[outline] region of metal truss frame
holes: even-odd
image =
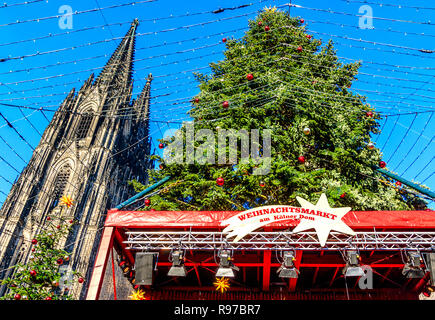
[[[403,232],[399,231],[371,232],[356,232],[355,236],[351,236],[336,232],[331,232],[325,247],[320,247],[316,232],[303,232],[299,233],[285,232],[253,232],[241,239],[235,243],[230,239],[226,239],[226,235],[221,232],[213,231],[208,232],[200,231],[147,231],[127,231],[127,240],[122,242],[126,245],[126,249],[143,251],[148,250],[161,250],[179,247],[191,250],[215,250],[224,247],[233,250],[287,250],[291,247],[300,250],[342,250],[350,247],[362,250],[410,250],[431,251],[435,250],[435,232]]]

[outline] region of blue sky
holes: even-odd
[[[176,122],[189,119],[186,114],[190,106],[187,100],[199,92],[191,70],[209,73],[208,63],[222,59],[225,46],[221,42],[222,37],[240,38],[246,29],[248,20],[254,18],[259,10],[267,6],[280,6],[289,2],[276,0],[200,1],[180,1],[158,0],[111,8],[106,7],[134,2],[130,0],[39,1],[25,5],[17,5],[24,0],[15,0],[6,7],[0,5],[0,59],[7,59],[0,63],[0,103],[55,110],[72,87],[78,89],[91,72],[98,74],[128,29],[131,21],[136,17],[141,21],[137,31],[134,73],[134,96],[140,92],[149,73],[153,74],[152,92],[151,129],[154,147],[167,129],[179,127]],[[383,152],[387,167],[407,179],[422,182],[434,191],[435,187],[434,137],[435,119],[433,106],[435,69],[435,53],[424,53],[418,49],[435,50],[435,21],[431,4],[426,1],[390,1],[381,6],[379,0],[341,0],[321,1],[293,0],[292,15],[304,18],[308,32],[325,43],[330,39],[334,41],[338,55],[343,62],[362,61],[360,74],[352,86],[353,91],[366,96],[368,102],[380,112],[390,116],[381,122],[382,134],[372,139]],[[43,114],[37,110],[0,105],[0,111],[21,135],[24,140],[0,118],[0,202],[3,202],[13,183],[32,155],[32,148],[37,145],[46,126],[53,113],[48,111]],[[69,5],[75,13],[100,7],[105,9],[73,15],[72,29],[60,29],[58,18],[40,18],[58,16],[61,5]],[[373,29],[360,29],[359,9],[364,5],[369,5],[373,15]],[[247,7],[215,13],[211,12],[220,8],[232,8],[250,3]],[[39,53],[35,56],[15,58]]]

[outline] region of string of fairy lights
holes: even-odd
[[[381,94],[385,96],[392,95],[390,94],[395,95],[396,93],[392,93],[381,91],[377,91],[374,93],[379,94]],[[428,108],[427,107],[415,104],[404,103],[410,105],[410,108],[420,107],[424,108]],[[20,100],[20,98],[15,98],[17,99],[0,99],[0,101],[5,101]],[[392,101],[378,100],[372,99],[372,101],[377,101],[386,102],[390,103]],[[50,94],[48,95],[42,95],[38,97],[43,97],[52,96],[56,94]],[[425,98],[430,98],[429,96],[417,95],[415,96],[417,96]],[[415,88],[400,86],[395,86],[397,87],[413,89]],[[374,92],[372,90],[368,90],[360,89],[361,91],[372,92]],[[320,65],[313,63],[307,63],[314,66],[320,66]],[[49,101],[45,101],[45,103],[50,103],[56,101],[54,100],[50,101],[49,99]],[[29,104],[26,106],[36,105],[40,104],[38,103],[32,103],[34,104]],[[59,94],[59,95],[63,95],[69,92],[64,92]],[[427,82],[423,81],[423,84],[428,84],[431,82]],[[51,106],[55,107],[58,105],[56,104],[48,106],[51,107]],[[167,87],[163,87],[166,89],[170,88],[170,86],[165,86]],[[162,89],[163,88],[156,88],[155,91]],[[179,88],[179,84],[173,85]],[[413,100],[418,101],[420,100],[414,99],[410,99]],[[370,82],[360,81],[363,82],[368,83]],[[422,100],[424,102],[428,102],[430,101],[426,101]],[[164,94],[168,96],[168,93]],[[406,79],[402,79],[400,80],[404,80]],[[247,56],[242,56],[245,57]],[[172,93],[174,92],[169,92]]]
[[[14,85],[21,84],[27,82],[34,82],[40,80],[45,80],[53,78],[50,75],[49,77],[33,79],[24,80],[19,82],[15,82],[3,83],[3,85],[11,85],[16,84]],[[25,99],[28,99],[39,97],[43,97],[57,95],[63,95],[69,92],[62,92],[60,93],[56,93],[47,95],[43,95],[26,97]],[[14,98],[0,99],[0,101],[8,101],[24,99],[24,98],[18,97]],[[146,58],[140,59],[136,59],[134,62],[146,60],[152,58],[157,58],[163,56],[161,55],[157,56]],[[205,46],[201,47],[197,47],[188,50],[190,51],[194,51],[206,48],[209,48],[209,46]],[[96,71],[96,68],[91,69],[75,72],[76,73]],[[405,73],[409,74],[424,75],[424,74],[412,72],[413,71],[408,71]],[[421,81],[417,80],[414,82],[417,82],[425,84],[429,84],[431,82],[425,81]],[[169,63],[171,64],[175,64],[185,61],[183,60],[179,60],[175,61]],[[379,94],[396,94],[382,91],[378,91]],[[367,75],[374,77],[378,75],[368,73],[361,73]],[[407,79],[401,78],[394,78],[402,81],[407,81]],[[416,89],[412,87],[400,86],[399,87],[403,88]],[[431,98],[431,97],[420,95],[415,95],[422,97]],[[221,51],[214,51],[213,54],[217,54]],[[403,68],[407,66],[397,66],[399,68]],[[141,69],[146,69],[150,67],[140,68]],[[366,81],[360,80],[361,82],[366,83]],[[198,58],[204,58],[203,55]],[[66,76],[64,74],[57,76]],[[434,90],[428,89],[429,92]],[[9,94],[12,92],[4,93],[5,94]],[[101,69],[104,67],[100,67],[97,69]],[[18,72],[23,70],[13,71]],[[173,53],[177,55],[177,52]],[[386,71],[392,71],[387,69]],[[218,44],[213,44],[214,46]],[[430,69],[429,67],[425,69]],[[168,64],[164,64],[165,66]]]
[[[135,81],[146,81],[142,71],[153,71],[150,123],[157,128],[149,134],[163,133],[162,128],[170,128],[170,125],[179,126],[190,118],[186,112],[192,107],[192,99],[197,92],[194,87],[197,83],[192,76],[193,72],[208,71],[210,62],[223,53],[224,47],[221,37],[237,41],[231,34],[241,34],[248,29],[243,19],[253,18],[266,3],[284,11],[289,5],[264,0],[233,7],[199,11],[191,13],[169,15],[148,19],[139,19],[140,23],[152,22],[158,25],[162,21],[175,21],[187,17],[206,18],[201,23],[183,24],[170,28],[160,28],[156,31],[139,32],[135,35],[138,42],[147,37],[181,31],[188,35],[196,29],[228,22],[240,23],[241,27],[188,37],[175,41],[136,47],[134,63],[157,62],[152,65],[135,68],[132,75]],[[7,88],[0,93],[1,116],[4,121],[0,128],[11,129],[19,139],[33,151],[34,147],[19,127],[22,120],[40,137],[45,125],[31,120],[44,112],[54,113],[62,100],[70,92],[54,90],[80,85],[84,79],[69,79],[76,75],[98,73],[104,66],[111,53],[98,54],[93,48],[101,44],[120,43],[126,28],[120,35],[88,42],[76,43],[69,46],[0,58],[0,67],[20,60],[19,68],[7,65],[10,70],[0,69],[0,74],[5,76],[21,73],[28,75],[19,81],[2,81],[0,87]],[[402,167],[409,155],[416,157],[404,173],[426,152],[430,151],[433,138],[426,133],[430,127],[434,110],[430,103],[433,96],[431,87],[434,67],[429,63],[425,65],[414,65],[410,59],[406,65],[376,60],[369,58],[357,59],[351,56],[337,55],[341,60],[347,62],[361,61],[363,68],[351,91],[357,94],[352,97],[328,97],[333,100],[359,100],[358,93],[368,96],[368,101],[383,117],[381,125],[388,130],[382,144],[384,149],[396,134],[398,126],[404,127],[403,137],[399,139],[386,158],[388,163],[402,150],[406,150],[403,157],[394,164],[394,171]],[[339,26],[343,29],[359,28],[354,25],[321,19],[308,13],[319,12],[332,16],[360,16],[355,13],[319,8],[306,7],[292,2],[291,9],[307,10],[308,33],[316,37],[333,39],[336,47],[342,48],[349,47],[430,61],[434,59],[431,47],[393,44],[388,41],[374,41],[352,37],[344,33],[328,32],[326,28],[315,29],[310,26],[323,25]],[[66,32],[52,33],[1,43],[0,48],[32,43],[37,46],[40,41],[69,36],[73,33],[85,33],[113,26],[127,26],[132,22],[124,20],[79,28]],[[123,3],[73,12],[73,15],[84,15],[138,5],[151,5],[159,0],[149,0]],[[0,24],[0,28],[8,28],[22,24],[41,23],[48,20],[58,19],[60,14]],[[29,155],[9,141],[7,136],[0,136],[1,143],[25,164]],[[381,32],[412,35],[416,37],[431,38],[435,36],[434,32],[408,32],[397,27],[376,29]],[[373,20],[390,21],[405,24],[432,26],[431,21],[407,19],[393,19],[374,16]],[[95,67],[60,73],[55,71],[69,65],[77,66],[83,63],[92,63]],[[324,95],[313,86],[309,88],[295,87],[308,98]],[[18,175],[21,171],[21,167],[2,155],[0,161]],[[56,56],[50,64],[33,64],[31,57]],[[29,1],[20,3],[1,5],[0,9],[6,11],[8,7],[30,5],[42,5],[41,1]],[[71,50],[84,51],[75,59],[63,59],[59,54]],[[155,70],[183,65],[187,66],[181,71],[159,74]],[[8,109],[18,109],[21,115],[19,119],[9,120]],[[421,175],[432,163],[432,159],[421,165],[414,179]],[[141,56],[142,52],[158,48],[164,52],[146,57]],[[391,7],[421,10],[433,10],[428,7],[401,6],[390,4]],[[187,61],[204,60],[203,66],[188,68]],[[405,92],[372,89],[368,86],[399,88]],[[218,101],[205,110],[211,115],[222,103]],[[380,3],[368,1],[342,1],[346,2],[376,5]],[[14,179],[5,174],[0,177],[12,185]],[[414,128],[422,117],[426,117],[419,131]],[[205,17],[218,15],[228,11],[228,16],[210,19]],[[140,93],[142,85],[135,85],[134,96]],[[46,76],[27,76],[42,70]],[[1,197],[6,198],[7,189],[0,189]],[[264,97],[259,97],[258,106],[268,100]],[[166,62],[159,61],[173,56],[177,59]],[[250,12],[238,14],[238,11],[249,8]],[[422,181],[426,181],[433,176],[430,172]],[[97,116],[118,117],[102,113]],[[170,46],[183,46],[180,51]],[[48,125],[51,118],[44,113]],[[239,107],[237,102],[228,109]],[[199,41],[206,42],[201,45],[194,45]],[[191,93],[180,97],[180,93]],[[422,152],[416,153],[417,146]],[[280,45],[295,46],[290,43]],[[23,110],[31,110],[26,115]],[[313,66],[321,64],[311,62]],[[410,94],[405,90],[414,90]],[[404,125],[400,119],[406,119]]]
[[[388,66],[396,68],[398,70],[386,69],[383,70],[422,76],[427,76],[427,74],[420,73],[410,70],[402,71],[399,69],[411,69],[434,70],[435,68],[431,67],[426,67],[399,65],[395,65],[364,60],[365,59],[355,59],[339,56],[339,58],[351,61],[360,61],[363,63]],[[29,79],[13,82],[7,82],[1,83],[8,85],[16,85],[28,82],[37,82],[59,77],[64,77],[70,75],[81,73],[88,73],[102,69],[104,65],[88,69],[80,70],[68,73],[56,74],[57,75]],[[220,45],[219,41],[204,46],[190,48],[183,51],[162,53],[157,56],[148,57],[146,58],[135,59],[134,62],[137,62],[164,57],[177,54],[194,52],[198,50],[205,49]],[[72,61],[58,62],[54,64],[34,67],[30,68],[6,71],[1,74],[9,74],[19,72],[29,72],[38,69],[47,69],[47,68],[60,66],[66,64],[76,63],[81,61],[93,59],[92,56],[91,58],[77,59]],[[179,41],[179,40],[171,43],[167,43],[136,49],[136,51],[169,45],[179,43],[198,40],[206,37],[194,37],[196,38]],[[402,52],[394,51],[395,54],[412,55],[408,53]],[[228,32],[234,32],[244,30],[247,28],[241,28],[239,29],[231,30]],[[382,76],[369,73],[361,73],[366,75],[382,77]],[[221,33],[208,35],[207,38],[218,35]],[[350,38],[351,40],[358,41],[362,41],[362,40]],[[55,53],[54,51],[50,51],[45,54]],[[327,33],[322,33],[331,36],[335,36]],[[335,42],[335,44],[340,45],[340,42]],[[352,45],[356,48],[361,48],[358,46]],[[369,48],[363,48],[366,50],[372,50]],[[391,51],[382,50],[386,53]],[[94,58],[104,57],[101,55]],[[181,61],[176,61],[172,63],[178,63]],[[380,43],[372,42],[376,45]],[[103,56],[107,58],[107,53]],[[373,69],[379,70],[379,67]],[[407,81],[410,79],[401,79]],[[367,66],[368,69],[373,67]],[[432,59],[435,57],[427,57]],[[287,26],[292,28],[294,26]]]

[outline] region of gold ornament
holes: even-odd
[[[132,300],[147,300],[145,296],[145,292],[142,290],[140,289],[136,291],[133,291],[131,295],[128,297]]]
[[[66,205],[69,209],[73,204],[73,201],[71,197],[67,196],[65,196],[65,195],[61,197],[60,201],[62,205]]]
[[[227,278],[221,277],[223,278],[217,278],[215,282],[214,283],[215,286],[217,291],[220,291],[221,293],[225,293],[230,287],[229,279]]]
[[[274,12],[278,9],[274,6],[275,7],[270,6],[268,7],[264,7],[264,8],[263,10],[267,12]]]

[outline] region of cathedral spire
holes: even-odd
[[[6,279],[12,274],[13,266],[27,263],[32,255],[28,241],[47,228],[45,224],[49,216],[57,216],[61,211],[64,218],[78,221],[60,244],[70,252],[70,264],[78,267],[76,271],[90,277],[95,260],[95,251],[102,236],[98,232],[103,224],[106,212],[134,194],[127,181],[135,179],[146,184],[148,177],[148,170],[155,166],[150,158],[149,117],[149,99],[151,76],[135,103],[130,103],[133,87],[132,72],[134,56],[135,36],[138,20],[136,19],[96,80],[92,73],[78,92],[72,89],[52,119],[27,166],[13,186],[11,191],[0,210],[0,279]],[[75,200],[75,205],[65,212],[58,203],[58,199],[61,194],[68,195]],[[76,298],[84,297],[87,287],[75,283],[71,289]],[[6,284],[0,285],[0,296],[8,289]]]
[[[152,77],[152,76],[151,72],[148,76],[147,81],[141,93],[138,97],[136,101],[134,103],[134,108],[136,116],[136,121],[144,120],[148,121],[149,115],[149,109],[151,85]]]
[[[105,86],[107,85],[114,86],[121,85],[122,87],[127,88],[131,85],[135,43],[135,37],[136,29],[139,23],[137,18],[132,23],[130,28],[105,66],[96,80],[95,85]]]

